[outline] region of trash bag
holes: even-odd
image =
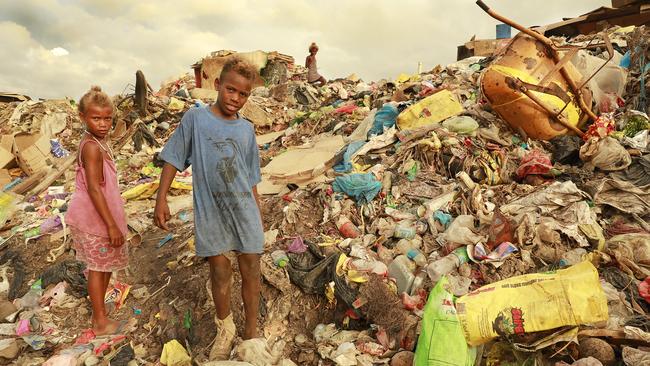
[[[579,136],[573,135],[563,135],[553,138],[550,142],[553,150],[552,157],[553,161],[558,163],[572,165],[577,165],[583,163],[580,159],[579,153],[582,142],[582,140]]]
[[[467,116],[458,116],[447,119],[443,122],[442,126],[451,132],[454,132],[463,135],[470,135],[474,136],[479,126],[477,121],[471,117]]]
[[[645,215],[650,209],[650,185],[640,186],[636,186],[628,182],[605,178],[606,179],[588,182],[586,186],[587,191],[592,195],[594,204],[599,205],[607,205],[613,207],[622,212],[641,215]]]
[[[349,144],[346,148],[346,150],[343,156],[343,161],[337,165],[333,167],[334,171],[341,173],[346,173],[350,172],[353,168],[351,159],[355,152],[356,152],[362,147],[366,144],[366,141],[354,141]]]
[[[580,158],[591,165],[604,171],[616,171],[626,169],[631,163],[631,157],[625,148],[616,140],[610,137],[606,137],[600,140],[594,139],[589,140],[580,148]]]
[[[626,181],[635,185],[636,186],[643,186],[650,185],[650,155],[644,155],[646,156],[637,157],[633,158],[631,165],[624,170],[613,174],[610,176],[615,179]]]
[[[286,253],[289,258],[289,263],[286,267],[289,275],[290,280],[306,294],[323,294],[328,283],[335,282],[335,296],[350,308],[357,298],[357,291],[353,289],[348,285],[343,276],[336,276],[336,266],[339,259],[340,253],[330,255],[326,257],[321,255],[316,245],[311,242],[307,242],[309,250],[302,253]]]
[[[167,366],[187,366],[191,365],[191,358],[188,354],[186,350],[178,341],[174,339],[166,343],[163,347],[162,353],[160,359],[160,363]]]
[[[431,291],[424,309],[423,319],[421,325],[421,332],[417,344],[414,361],[414,365],[439,365],[437,364],[464,366],[473,366],[476,356],[476,349],[467,345],[453,303],[453,295],[446,290],[448,279],[443,276]]]
[[[394,103],[385,103],[383,107],[376,112],[374,119],[373,125],[369,131],[367,137],[371,138],[369,137],[383,134],[385,129],[388,129],[395,126],[396,120],[399,113],[397,108]]]
[[[544,153],[540,150],[536,149],[531,151],[523,157],[521,161],[519,166],[516,171],[517,176],[521,179],[529,175],[542,175],[546,174],[551,170],[553,166],[549,157]]]
[[[527,333],[553,329],[565,326],[573,326],[600,322],[608,319],[607,299],[600,284],[597,269],[589,262],[585,261],[566,269],[544,273],[518,276],[484,286],[458,299],[456,308],[468,345],[479,345],[487,342],[496,337],[502,337],[508,340],[515,336],[523,335]]]
[[[66,281],[70,285],[69,290],[72,295],[79,298],[87,296],[87,280],[83,273],[86,267],[85,263],[75,260],[66,260],[50,267],[41,274],[42,286],[43,290],[52,284],[56,284],[62,281]]]
[[[463,112],[463,108],[451,91],[445,89],[425,98],[404,110],[397,118],[397,125],[402,130],[408,130],[439,122]]]
[[[381,182],[378,181],[373,173],[366,173],[364,174],[357,173],[338,177],[337,177],[332,186],[335,192],[342,192],[353,198],[359,205],[371,202],[380,191],[382,186]]]

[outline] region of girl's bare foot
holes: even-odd
[[[121,322],[107,318],[102,319],[97,321],[93,320],[93,331],[96,336],[100,336],[104,335],[115,334],[120,330]]]

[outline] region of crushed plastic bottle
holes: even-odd
[[[414,273],[416,269],[416,264],[405,255],[399,255],[392,261],[388,267],[388,271],[389,277],[395,279],[399,293],[405,292],[409,294],[415,277]]]
[[[360,231],[346,216],[342,215],[338,219],[336,225],[341,234],[346,238],[356,238],[362,235]]]
[[[272,251],[271,256],[274,264],[279,267],[282,268],[286,266],[289,262],[289,259],[285,251],[281,250],[277,250],[273,252]]]
[[[429,264],[426,268],[427,273],[433,282],[435,283],[443,276],[449,273],[455,269],[463,263],[467,263],[469,260],[466,247],[462,247],[458,248],[448,255],[433,262]]]
[[[407,220],[403,220],[398,223],[395,228],[394,235],[395,238],[406,239],[411,239],[415,237],[416,233],[416,226],[414,222]]]
[[[407,257],[413,261],[415,262],[418,267],[422,267],[426,266],[428,262],[426,257],[420,250],[413,248],[414,249],[410,249],[407,253]]]

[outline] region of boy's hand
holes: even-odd
[[[120,247],[125,243],[125,239],[123,234],[122,233],[117,227],[118,226],[109,226],[108,229],[110,244],[113,247]]]
[[[166,197],[160,197],[156,200],[156,204],[154,212],[154,222],[156,226],[160,228],[165,230],[169,230],[168,225],[167,227],[167,222],[171,217]]]

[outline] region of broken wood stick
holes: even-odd
[[[31,176],[28,177],[24,180],[9,190],[10,192],[15,193],[21,195],[25,193],[25,192],[29,190],[37,184],[44,178],[48,175],[48,170],[43,169],[39,171]]]
[[[42,181],[35,187],[28,192],[25,196],[25,201],[31,197],[39,194],[46,189],[58,179],[67,169],[73,165],[77,158],[76,154],[72,154],[64,159],[62,163],[56,168],[49,171]]]

